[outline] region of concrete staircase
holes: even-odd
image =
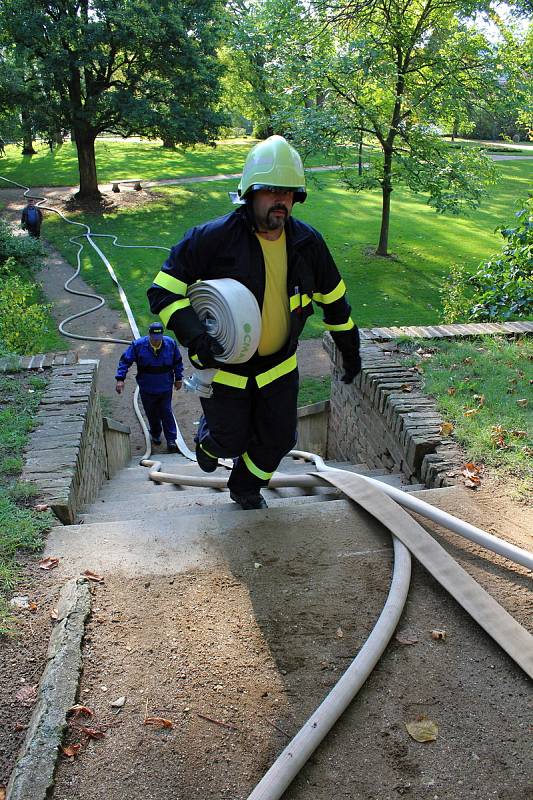
[[[244,511],[231,501],[227,491],[201,487],[158,484],[148,479],[149,470],[134,461],[102,487],[97,500],[84,508],[76,525],[55,527],[48,537],[45,554],[60,557],[62,568],[72,574],[87,569],[100,573],[119,572],[126,574],[167,574],[218,563],[220,554],[220,537],[226,532],[266,525],[270,530],[292,525],[328,526],[332,512],[347,517],[349,503],[334,487],[264,489],[263,493],[269,508],[259,511]],[[425,486],[404,483],[403,475],[369,469],[364,465],[327,462],[331,465],[371,477],[406,491],[422,491]],[[204,476],[197,466],[178,454],[154,455],[162,464],[162,471],[178,474]],[[279,472],[304,473],[317,471],[313,464],[286,457],[279,467]],[[219,468],[217,475],[224,473],[224,468]]]

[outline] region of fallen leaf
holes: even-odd
[[[401,385],[401,391],[405,393],[411,393],[413,389],[413,386],[414,385],[405,383]]]
[[[37,611],[38,607],[36,603],[32,601],[29,604],[28,610],[32,613],[34,613]]]
[[[103,576],[101,576],[89,570],[86,570],[81,574],[89,580],[100,583],[104,583],[104,579]]]
[[[105,733],[97,728],[91,727],[80,726],[80,730],[84,733],[91,739],[101,739],[105,738]]]
[[[126,700],[126,696],[121,696],[114,701],[110,703],[110,706],[114,708],[122,708],[125,704]]]
[[[75,758],[78,754],[81,748],[81,744],[72,744],[62,748],[63,754],[67,757]]]
[[[404,724],[409,734],[415,741],[424,743],[436,740],[438,735],[438,725],[433,721],[427,718],[423,718],[410,722]]]
[[[27,707],[31,707],[36,702],[37,698],[37,684],[31,686],[27,685],[22,686],[15,695],[15,697],[23,706]]]
[[[456,477],[456,473],[452,471],[446,473],[446,476],[450,478]]]
[[[485,399],[484,395],[479,395],[475,394],[472,399],[476,402],[477,402],[479,407],[484,406]]]
[[[37,504],[33,507],[34,511],[39,512],[44,512],[48,510],[49,509],[49,505],[45,503],[41,503]]]
[[[143,720],[145,725],[153,725],[154,727],[169,728],[173,728],[173,722],[170,720],[158,717],[147,717]]]
[[[418,639],[416,635],[407,631],[399,631],[395,636],[395,638],[400,644],[405,645],[412,645],[418,642]]]
[[[25,730],[26,730],[26,725],[22,724],[23,723],[16,722],[14,726],[15,733],[16,732],[21,732]]]
[[[49,556],[39,561],[39,568],[46,570],[51,570],[55,568],[59,565],[59,558]]]
[[[52,621],[57,621],[58,619],[58,610],[57,608],[53,608],[50,613],[50,617]]]
[[[469,417],[474,415],[478,413],[479,409],[477,408],[473,409],[470,409],[466,411],[465,411],[463,415],[466,417]]]
[[[431,638],[434,640],[445,640],[447,635],[445,630],[441,629],[435,629],[431,631]]]
[[[336,634],[337,638],[343,638],[343,632],[341,627],[339,627],[338,629],[337,627]]]
[[[519,430],[512,430],[508,432],[513,436],[519,438],[523,438],[527,437],[527,431]]]
[[[480,484],[479,479],[477,483],[470,479],[466,479],[463,484],[468,488],[474,488],[472,489],[478,488],[479,484]]]
[[[0,800],[5,800],[6,796],[6,790],[5,786],[0,786]]]
[[[447,390],[447,392],[449,396],[453,396],[455,395],[457,390],[456,389],[455,387],[449,387]]]
[[[461,361],[463,362],[461,363],[466,364],[472,364],[473,362],[473,358],[471,357],[467,357]]]
[[[527,407],[529,400],[526,398],[521,398],[523,399],[518,399],[516,400],[516,404],[521,407]]]
[[[440,435],[444,437],[450,436],[454,429],[454,428],[453,424],[449,422],[443,422],[440,427]]]
[[[90,717],[94,715],[94,712],[88,707],[84,705],[80,704],[76,704],[67,711],[67,714],[70,714],[74,716],[85,716]]]
[[[260,569],[262,566],[263,565],[259,562],[255,562],[254,565],[254,569]]]

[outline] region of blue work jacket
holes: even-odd
[[[133,341],[120,358],[116,374],[116,380],[125,380],[127,373],[132,364],[136,362],[137,368],[136,380],[141,391],[150,394],[159,394],[171,390],[175,381],[181,380],[183,375],[183,362],[177,343],[170,337],[164,335],[160,348],[156,351],[152,348],[148,335]]]

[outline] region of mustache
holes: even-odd
[[[277,211],[282,211],[287,215],[288,213],[288,209],[281,203],[279,203],[274,205],[269,208],[269,213]]]

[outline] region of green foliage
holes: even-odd
[[[34,284],[25,281],[16,275],[12,275],[4,279],[2,291],[0,298],[0,337],[9,351],[23,355],[38,352],[37,344],[48,329],[51,305],[34,302],[36,292]],[[3,266],[9,265],[11,258]]]
[[[506,243],[503,247],[501,254],[481,263],[473,274],[469,274],[464,268],[455,267],[449,276],[443,289],[443,303],[446,321],[465,319],[473,321],[484,321],[507,320],[530,316],[533,312],[533,200],[530,198],[522,209],[516,213],[517,225],[512,228],[498,228]]]
[[[9,226],[4,220],[0,218],[0,276],[17,275],[23,277],[27,277],[41,266],[41,260],[44,253],[42,246],[38,240],[28,236],[14,236]]]
[[[14,631],[4,594],[15,587],[18,574],[17,555],[22,551],[34,552],[41,547],[43,534],[51,526],[52,516],[50,512],[36,512],[27,506],[28,501],[35,496],[34,486],[14,480],[22,465],[22,452],[28,433],[34,425],[34,416],[46,382],[41,378],[30,378],[24,373],[0,376],[0,636]]]

